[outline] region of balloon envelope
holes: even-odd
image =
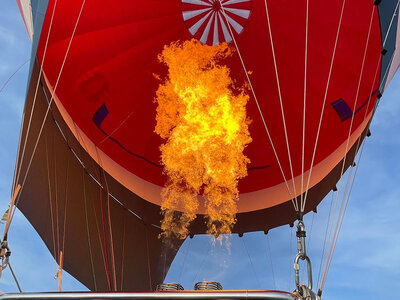
[[[290,200],[308,191],[305,212],[313,210],[352,163],[372,117],[376,102],[399,65],[397,38],[398,17],[396,4],[385,1],[378,5],[359,0],[344,2],[237,0],[212,1],[194,0],[139,0],[114,3],[107,1],[49,1],[43,24],[34,24],[29,17],[29,1],[20,0],[19,4],[27,26],[38,46],[35,54],[22,131],[21,141],[27,140],[26,150],[20,150],[17,167],[22,175],[17,177],[16,185],[28,174],[19,206],[38,230],[55,257],[60,254],[53,242],[58,239],[70,241],[78,236],[87,251],[77,261],[72,246],[65,254],[65,267],[73,270],[92,289],[120,285],[122,289],[153,287],[163,278],[176,249],[161,259],[161,242],[157,240],[160,219],[159,208],[161,201],[160,192],[166,181],[160,161],[160,145],[164,142],[154,131],[156,120],[155,92],[159,84],[154,74],[164,78],[168,72],[157,58],[165,45],[194,38],[210,46],[227,41],[235,52],[226,62],[236,83],[252,85],[247,111],[252,122],[249,128],[253,141],[244,151],[251,161],[248,167],[248,176],[239,182],[238,220],[233,232],[265,230],[295,221],[297,215]],[[127,268],[135,275],[146,270],[150,277],[143,283],[124,283],[123,241],[129,240],[123,232],[128,232],[141,241],[136,259],[140,265]],[[202,217],[205,208],[201,205],[198,212],[199,216],[191,228],[192,233],[202,233],[205,229]],[[35,144],[49,103],[52,118],[47,118],[36,150]],[[101,278],[101,283],[92,279],[92,274],[107,274]],[[85,271],[80,271],[78,262],[87,263]],[[28,197],[41,202],[41,210]],[[85,203],[88,194],[93,204]],[[35,153],[30,167],[30,154]],[[149,263],[139,257],[158,262]]]

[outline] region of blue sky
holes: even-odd
[[[371,127],[372,135],[367,141],[328,277],[324,292],[324,299],[390,299],[400,288],[400,177],[400,77],[396,76],[385,93]],[[181,282],[188,290],[198,280],[219,280],[225,288],[258,289],[279,289],[286,290],[294,288],[293,272],[290,272],[295,251],[295,235],[292,231],[292,252],[290,253],[291,230],[288,225],[271,231],[267,236],[262,233],[245,234],[240,240],[236,235],[230,238],[230,248],[210,245],[210,237],[200,236],[185,242],[168,275],[167,280]],[[55,278],[56,266],[46,247],[27,220],[17,211],[9,235],[9,241],[13,251],[11,261],[21,285],[24,291],[54,291],[58,287]],[[29,67],[27,63],[11,80],[0,94],[0,190],[0,215],[6,210],[9,200],[21,121]],[[0,88],[13,72],[30,57],[30,43],[15,0],[1,0],[0,5]],[[330,199],[329,195],[321,204],[317,214],[310,214],[305,218],[310,240],[309,254],[313,262],[314,277],[317,278]],[[5,270],[0,280],[0,291],[13,292],[17,290],[9,271]],[[63,290],[82,290],[86,288],[64,272]]]

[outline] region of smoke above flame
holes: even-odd
[[[250,122],[246,115],[246,105],[249,99],[244,87],[235,88],[228,67],[219,63],[228,57],[233,53],[226,43],[216,46],[203,45],[195,39],[184,42],[175,42],[165,47],[159,57],[160,62],[168,65],[168,76],[159,86],[156,94],[157,112],[155,132],[167,141],[160,147],[162,164],[168,180],[162,192],[162,210],[164,217],[161,226],[165,237],[185,238],[189,233],[189,225],[195,218],[199,205],[197,197],[202,194],[205,198],[208,233],[216,236],[230,232],[236,221],[238,194],[238,180],[247,175],[247,164],[251,161],[242,153],[251,140],[248,127]]]

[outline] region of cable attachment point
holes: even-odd
[[[295,294],[298,298],[300,300],[321,300],[313,291],[306,286],[304,285],[300,285],[300,292],[295,292]]]
[[[298,220],[297,225],[297,229],[296,233],[297,239],[297,246],[298,252],[295,257],[294,262],[295,279],[296,287],[296,292],[304,299],[316,299],[315,293],[312,292],[313,283],[312,276],[312,272],[311,259],[307,256],[306,247],[306,240],[305,242],[306,235],[305,226],[302,220]],[[308,286],[302,285],[300,283],[300,266],[299,261],[304,259],[307,263],[308,282]]]
[[[9,258],[11,254],[11,250],[8,244],[7,240],[3,240],[3,242],[1,242],[0,249],[0,257],[1,261],[0,272],[0,278],[2,274],[2,272],[9,264]]]

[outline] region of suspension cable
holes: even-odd
[[[96,210],[92,200],[92,206],[95,216],[95,220],[99,243],[102,256],[103,260],[104,267],[107,275],[107,282],[110,283],[109,273],[108,266],[107,257],[108,257],[106,249],[104,249],[100,232],[97,216]],[[85,165],[83,163],[73,150],[72,152],[85,171],[96,183],[99,187],[100,190],[104,189],[103,185],[100,183],[101,179],[99,174],[100,173],[96,172],[97,179],[93,177],[93,175],[89,173],[86,169]],[[69,149],[72,149],[67,140],[59,125],[55,122]],[[84,140],[80,136],[79,131],[77,131],[77,137],[78,141],[82,141],[82,145],[84,149],[88,152]],[[48,104],[50,104],[50,101],[47,95],[45,88],[43,86],[43,92]],[[56,221],[57,227],[57,238],[59,241],[59,236],[58,213],[57,216]],[[56,211],[58,211],[57,200],[57,183],[56,185],[55,198],[56,202],[55,207],[56,205]],[[93,162],[92,160],[93,170],[98,171]],[[137,214],[133,214],[140,219],[141,219]],[[55,164],[53,169],[57,169]],[[60,248],[58,240],[58,249]],[[114,195],[109,194],[114,198]],[[56,164],[56,158],[54,163]],[[76,131],[78,129],[75,127]],[[56,266],[57,269],[57,263]]]
[[[183,262],[182,263],[181,269],[178,277],[178,281],[176,282],[180,282],[181,277],[183,273],[186,261],[188,255],[192,240],[192,238],[190,238],[186,250]]]
[[[332,207],[334,196],[334,191],[332,191],[331,194],[330,209],[329,207],[328,219],[326,225],[325,233],[324,238],[324,242],[323,244],[321,257],[319,270],[318,277],[317,285],[315,286],[319,287],[319,285],[321,274],[323,262],[324,255],[325,253],[325,249],[327,252],[326,246],[328,230],[331,218]]]
[[[304,76],[303,99],[303,119],[302,142],[302,164],[301,169],[301,197],[300,201],[302,207],[303,206],[304,196],[304,176],[305,154],[305,140],[306,110],[306,106],[307,84],[307,71],[308,49],[308,35],[309,13],[309,0],[307,0],[306,3],[306,17],[305,40],[305,47],[304,70]]]
[[[288,289],[290,292],[291,288],[291,275],[293,270],[292,253],[293,255],[292,251],[293,245],[292,247],[293,233],[293,227],[290,227],[290,238],[289,255],[289,287]]]
[[[284,173],[283,168],[281,164],[275,147],[270,133],[263,114],[256,95],[252,84],[246,67],[240,51],[235,37],[228,19],[223,5],[222,0],[217,0],[220,1],[221,8],[231,36],[238,54],[240,60],[246,77],[252,92],[253,98],[255,102],[260,116],[265,129],[273,151],[286,186],[289,196],[296,211],[298,211],[298,204],[295,195],[293,196],[288,184],[288,182]]]
[[[55,12],[55,8],[56,10],[58,0],[55,0],[51,16],[49,27],[43,52],[42,61],[40,67],[39,74],[37,80],[36,86],[31,109],[28,122],[27,129],[23,145],[22,146],[21,162],[18,169],[16,169],[16,171],[14,175],[14,181],[18,181],[19,179],[25,152],[27,141],[29,135],[33,114],[35,107],[37,96],[39,84],[40,79],[42,74],[48,46],[49,39],[52,28]],[[21,147],[21,143],[20,142],[19,148]],[[21,132],[22,130],[22,124],[21,126]]]
[[[16,284],[20,294],[21,292],[22,294],[22,290],[18,280],[12,267],[9,261],[8,263],[8,267],[9,267],[14,280]]]
[[[114,248],[114,243],[112,227],[111,213],[110,206],[110,194],[108,185],[108,181],[105,173],[104,170],[101,158],[98,152],[98,148],[96,146],[96,153],[98,160],[100,166],[102,171],[101,172],[103,176],[105,184],[107,196],[107,213],[108,227],[110,244],[112,275],[114,289],[116,292],[117,288],[116,269],[115,259]],[[151,285],[151,273],[150,273],[149,274],[150,282]],[[149,273],[150,272],[150,262],[149,265]],[[146,237],[147,239],[147,234]]]
[[[241,238],[243,245],[243,246],[248,257],[250,265],[256,280],[259,287],[261,290],[261,286],[262,287],[258,276],[256,271],[252,260],[249,252],[246,246],[244,239],[244,237]]]
[[[47,135],[45,139],[46,157],[46,162],[47,176],[49,199],[50,214],[51,224],[52,235],[53,247],[53,254],[55,258],[56,256],[56,243],[55,232],[54,217],[52,199],[52,193],[50,175],[49,157],[48,152],[48,144]],[[58,269],[56,258],[55,260],[55,267],[56,271],[54,272],[57,272],[57,267]]]
[[[350,195],[352,190],[355,179],[356,173],[357,173],[365,143],[365,141],[363,141],[358,159],[356,171],[352,179],[352,181],[351,186],[346,198],[342,199],[347,203],[345,204],[344,213],[340,216],[338,218],[338,224],[340,221],[340,227],[339,225],[338,230],[340,233],[341,225],[342,221],[343,223],[344,214],[348,204]],[[326,263],[324,271],[321,278],[321,286],[319,286],[319,289],[321,293],[326,279],[330,264],[332,260],[331,256],[330,259],[324,260],[324,264]],[[332,255],[335,248],[339,233],[337,233],[332,240],[330,244],[330,248],[332,249],[333,247]],[[378,62],[377,67],[375,72],[374,81],[371,88],[371,92],[372,94],[373,85],[374,87],[376,79],[378,72],[380,63],[379,59]],[[376,102],[372,113],[372,117],[375,113],[378,105],[378,102]],[[361,135],[358,139],[356,148],[359,149],[361,140]],[[369,105],[369,102],[366,109],[366,110],[364,114],[364,120],[366,119]],[[370,125],[370,123],[366,129],[367,131]]]
[[[318,127],[317,132],[316,140],[315,141],[313,153],[311,161],[310,169],[307,181],[306,191],[305,193],[303,205],[301,208],[302,213],[303,212],[306,204],[311,177],[318,143],[319,139],[320,131],[326,103],[330,82],[333,67],[335,58],[336,56],[336,51],[341,28],[342,21],[346,0],[343,0],[337,31],[330,66],[325,90],[323,103]]]
[[[8,78],[1,87],[0,90],[0,94],[6,86],[7,86],[10,81],[18,72],[20,70],[31,60],[29,59],[27,59],[24,63],[19,66]]]
[[[337,244],[338,237],[340,233],[342,226],[345,214],[349,201],[351,192],[353,188],[354,184],[354,183],[362,155],[365,143],[365,141],[363,141],[361,149],[356,168],[354,175],[351,180],[351,184],[349,192],[345,200],[344,201],[345,203],[343,212],[341,216],[340,217],[338,229],[335,240],[333,241],[332,254],[329,260],[325,269],[325,273],[323,279],[322,277],[321,285],[318,289],[322,292],[326,281],[329,268],[332,260],[332,256]]]
[[[95,272],[94,265],[92,250],[91,240],[89,226],[88,214],[87,203],[86,190],[85,175],[84,168],[82,168],[82,172],[83,190],[84,205],[85,219],[87,237],[88,243],[90,260],[94,287],[95,291],[97,291],[97,285]],[[124,240],[125,236],[124,234],[123,238]],[[124,251],[124,246],[123,249]]]
[[[389,24],[387,32],[386,32],[384,40],[382,44],[383,48],[386,45],[387,39],[393,23],[394,19],[394,18],[396,15],[396,11],[397,11],[399,6],[400,0],[398,0],[396,6],[392,15],[391,20]]]
[[[367,37],[366,45],[364,50],[364,54],[359,77],[357,88],[353,110],[354,112],[356,107],[358,99],[361,82],[364,69],[364,65],[367,51],[372,23],[374,12],[375,6],[372,6],[371,15],[369,26],[369,29]],[[340,195],[341,188],[342,182],[342,178],[344,171],[347,157],[347,153],[350,141],[352,128],[354,120],[354,113],[350,122],[347,140],[346,141],[345,154],[341,168],[340,177],[338,187],[338,191],[336,197],[336,203]],[[333,254],[331,247],[328,257],[328,265]],[[344,202],[342,202],[340,209],[338,221],[340,217],[343,210],[343,206]],[[333,239],[334,240],[337,233],[338,228],[338,224],[336,224]],[[323,278],[327,277],[325,274]],[[332,232],[332,227],[331,230]],[[332,243],[331,246],[332,248]]]
[[[274,289],[277,290],[277,287],[275,277],[273,262],[271,252],[270,246],[270,242],[269,235],[267,235],[266,243],[267,249],[267,253],[269,260],[269,261],[271,268],[271,272],[273,283]]]
[[[342,207],[344,205],[343,211],[338,218],[338,224],[337,224],[334,237],[332,241],[330,255],[328,258],[324,273],[322,278],[321,285],[319,288],[321,294],[326,280],[329,268],[336,245],[343,221],[345,213],[349,200],[352,189],[354,184],[356,173],[357,173],[361,158],[365,143],[365,141],[363,141],[358,159],[357,166],[355,173],[353,177],[349,176],[348,185],[351,180],[350,190],[349,188],[347,195],[346,192],[343,199]],[[375,85],[376,78],[378,71],[380,63],[380,58],[378,61],[377,68],[375,74],[373,83],[371,89],[371,94],[374,85]],[[374,115],[377,108],[379,102],[377,100],[373,109],[372,116]],[[369,101],[364,115],[364,121],[366,118],[369,105]],[[361,140],[361,135],[357,142],[357,149],[359,149]],[[369,123],[366,129],[367,131],[371,123]],[[346,189],[349,187],[347,185]],[[389,68],[390,64],[389,65],[387,68]],[[354,114],[353,117],[354,119]]]
[[[274,68],[276,80],[277,87],[278,89],[279,101],[280,105],[284,131],[287,151],[292,181],[294,194],[294,198],[297,195],[294,177],[292,162],[289,143],[286,124],[285,116],[284,112],[282,95],[281,90],[276,59],[274,43],[273,42],[272,32],[269,14],[268,9],[267,0],[264,1],[265,7],[268,26],[268,30],[269,34],[272,53],[273,60],[274,64]],[[297,203],[297,199],[296,197],[296,201]],[[297,206],[297,210],[298,212],[298,208]]]
[[[125,255],[126,231],[126,217],[124,212],[123,217],[123,229],[122,248],[121,268],[120,287],[120,291],[123,291],[124,289],[124,273],[125,259]]]
[[[196,279],[203,267],[204,262],[206,261],[207,255],[210,251],[212,246],[211,247],[211,242],[209,242],[208,246],[207,251],[204,252],[204,255],[200,264],[199,268],[196,273],[192,281],[192,287],[193,285],[194,284]]]
[[[23,189],[30,169],[40,138],[52,103],[57,89],[66,60],[68,56],[71,45],[76,32],[76,31],[86,0],[83,0],[73,31],[61,66],[52,94],[51,98],[41,125],[33,150],[29,161],[25,175],[21,185],[21,190]],[[18,204],[20,197],[18,197],[16,201],[16,205]],[[21,160],[20,169],[22,168],[22,162]],[[11,222],[13,217],[14,216],[11,216]]]

